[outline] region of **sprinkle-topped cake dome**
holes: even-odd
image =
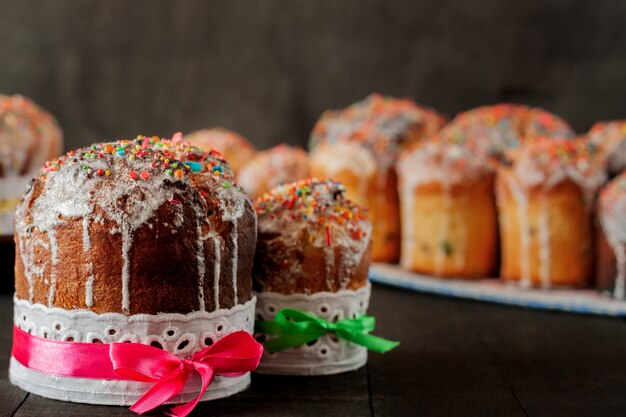
[[[469,147],[475,152],[490,159],[501,160],[505,157],[507,150],[519,148],[522,144],[537,137],[574,138],[575,134],[567,122],[557,116],[542,109],[513,104],[499,104],[491,106],[483,106],[459,114],[440,131],[439,139],[447,143],[455,143]]]
[[[353,290],[366,285],[370,258],[372,228],[367,212],[346,198],[343,185],[330,180],[309,179],[276,187],[256,200],[255,207],[258,217],[259,238],[255,256],[254,285],[256,290],[276,292],[285,294],[298,293],[308,294],[321,291]]]
[[[204,152],[183,142],[178,133],[172,140],[140,136],[135,139],[96,144],[69,152],[61,158],[47,162],[32,182],[17,209],[15,233],[16,245],[16,294],[19,299],[68,310],[88,309],[98,313],[113,312],[128,314],[186,313],[230,308],[251,299],[251,273],[256,234],[255,213],[244,191],[234,184],[232,171],[227,162],[209,152]]]
[[[317,122],[311,134],[310,143],[312,149],[323,143],[339,144],[344,143],[359,143],[372,152],[378,162],[384,167],[392,165],[402,149],[414,142],[431,135],[438,131],[445,122],[445,118],[434,110],[417,104],[411,100],[394,98],[375,93],[341,110],[330,110],[325,112]]]
[[[255,155],[256,151],[252,144],[242,136],[236,132],[222,128],[211,128],[198,130],[185,135],[185,140],[191,144],[206,151],[213,149],[223,155],[230,165],[235,173],[236,173]]]
[[[508,153],[513,162],[511,170],[519,185],[524,189],[540,188],[549,189],[565,181],[570,181],[574,183],[582,190],[585,201],[589,208],[599,187],[606,182],[605,158],[597,151],[597,147],[585,140],[568,140],[540,137],[533,143],[523,147],[518,151]]]

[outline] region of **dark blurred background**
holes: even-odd
[[[324,109],[344,106],[374,91],[411,98],[450,114],[479,105],[507,101],[542,106],[568,119],[578,131],[586,131],[595,120],[626,117],[626,2],[621,0],[572,1],[560,0],[395,0],[258,0],[254,1],[76,0],[0,0],[0,92],[26,94],[56,115],[65,132],[67,149],[108,138],[130,137],[138,134],[170,136],[173,132],[218,125],[237,130],[261,148],[285,141],[304,146],[313,123]],[[0,245],[1,274],[0,288],[11,291],[13,247],[5,242]]]
[[[0,0],[0,92],[27,94],[57,116],[66,134],[66,149],[105,138],[128,137],[139,133],[163,135],[215,125],[236,129],[262,148],[284,141],[304,145],[315,119],[327,108],[343,106],[374,91],[411,98],[450,114],[482,104],[510,101],[542,106],[569,119],[577,130],[584,131],[596,120],[626,116],[626,2],[618,0],[576,1],[554,0],[398,0],[389,2],[370,0],[168,1]]]

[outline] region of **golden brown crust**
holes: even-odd
[[[496,273],[498,257],[497,218],[493,188],[493,175],[453,185],[448,190],[439,182],[424,183],[416,186],[412,196],[403,194],[402,199],[410,199],[411,203],[404,202],[402,217],[404,235],[402,243],[402,265],[410,270],[431,275],[471,279],[476,278],[491,277]]]
[[[497,185],[502,251],[501,277],[506,280],[517,281],[528,280],[530,285],[539,286],[549,285],[578,287],[587,285],[592,273],[592,230],[591,215],[586,206],[584,196],[580,187],[572,181],[566,180],[549,188],[536,186],[526,192],[527,208],[521,207],[509,180],[511,173],[501,169],[498,174]],[[524,244],[522,234],[524,230],[528,235],[528,243]]]

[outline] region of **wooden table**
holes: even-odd
[[[378,318],[377,334],[403,342],[397,349],[385,355],[371,354],[367,368],[341,375],[325,377],[279,377],[254,375],[250,389],[233,397],[199,405],[192,415],[201,416],[536,416],[626,416],[626,324],[624,320],[525,310],[422,295],[375,285],[371,310]],[[30,395],[11,385],[7,377],[11,338],[12,298],[2,294],[0,303],[0,416],[134,416],[124,407],[100,407],[53,401]]]

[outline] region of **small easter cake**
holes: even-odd
[[[307,179],[299,182],[278,186],[256,200],[255,207],[258,217],[258,238],[253,276],[253,286],[258,298],[256,331],[260,340],[264,340],[266,352],[259,368],[260,372],[280,374],[331,374],[357,369],[367,362],[367,347],[381,352],[392,348],[396,344],[367,334],[374,326],[373,318],[365,316],[371,291],[368,276],[372,239],[372,226],[365,211],[345,197],[344,186],[330,180]]]

